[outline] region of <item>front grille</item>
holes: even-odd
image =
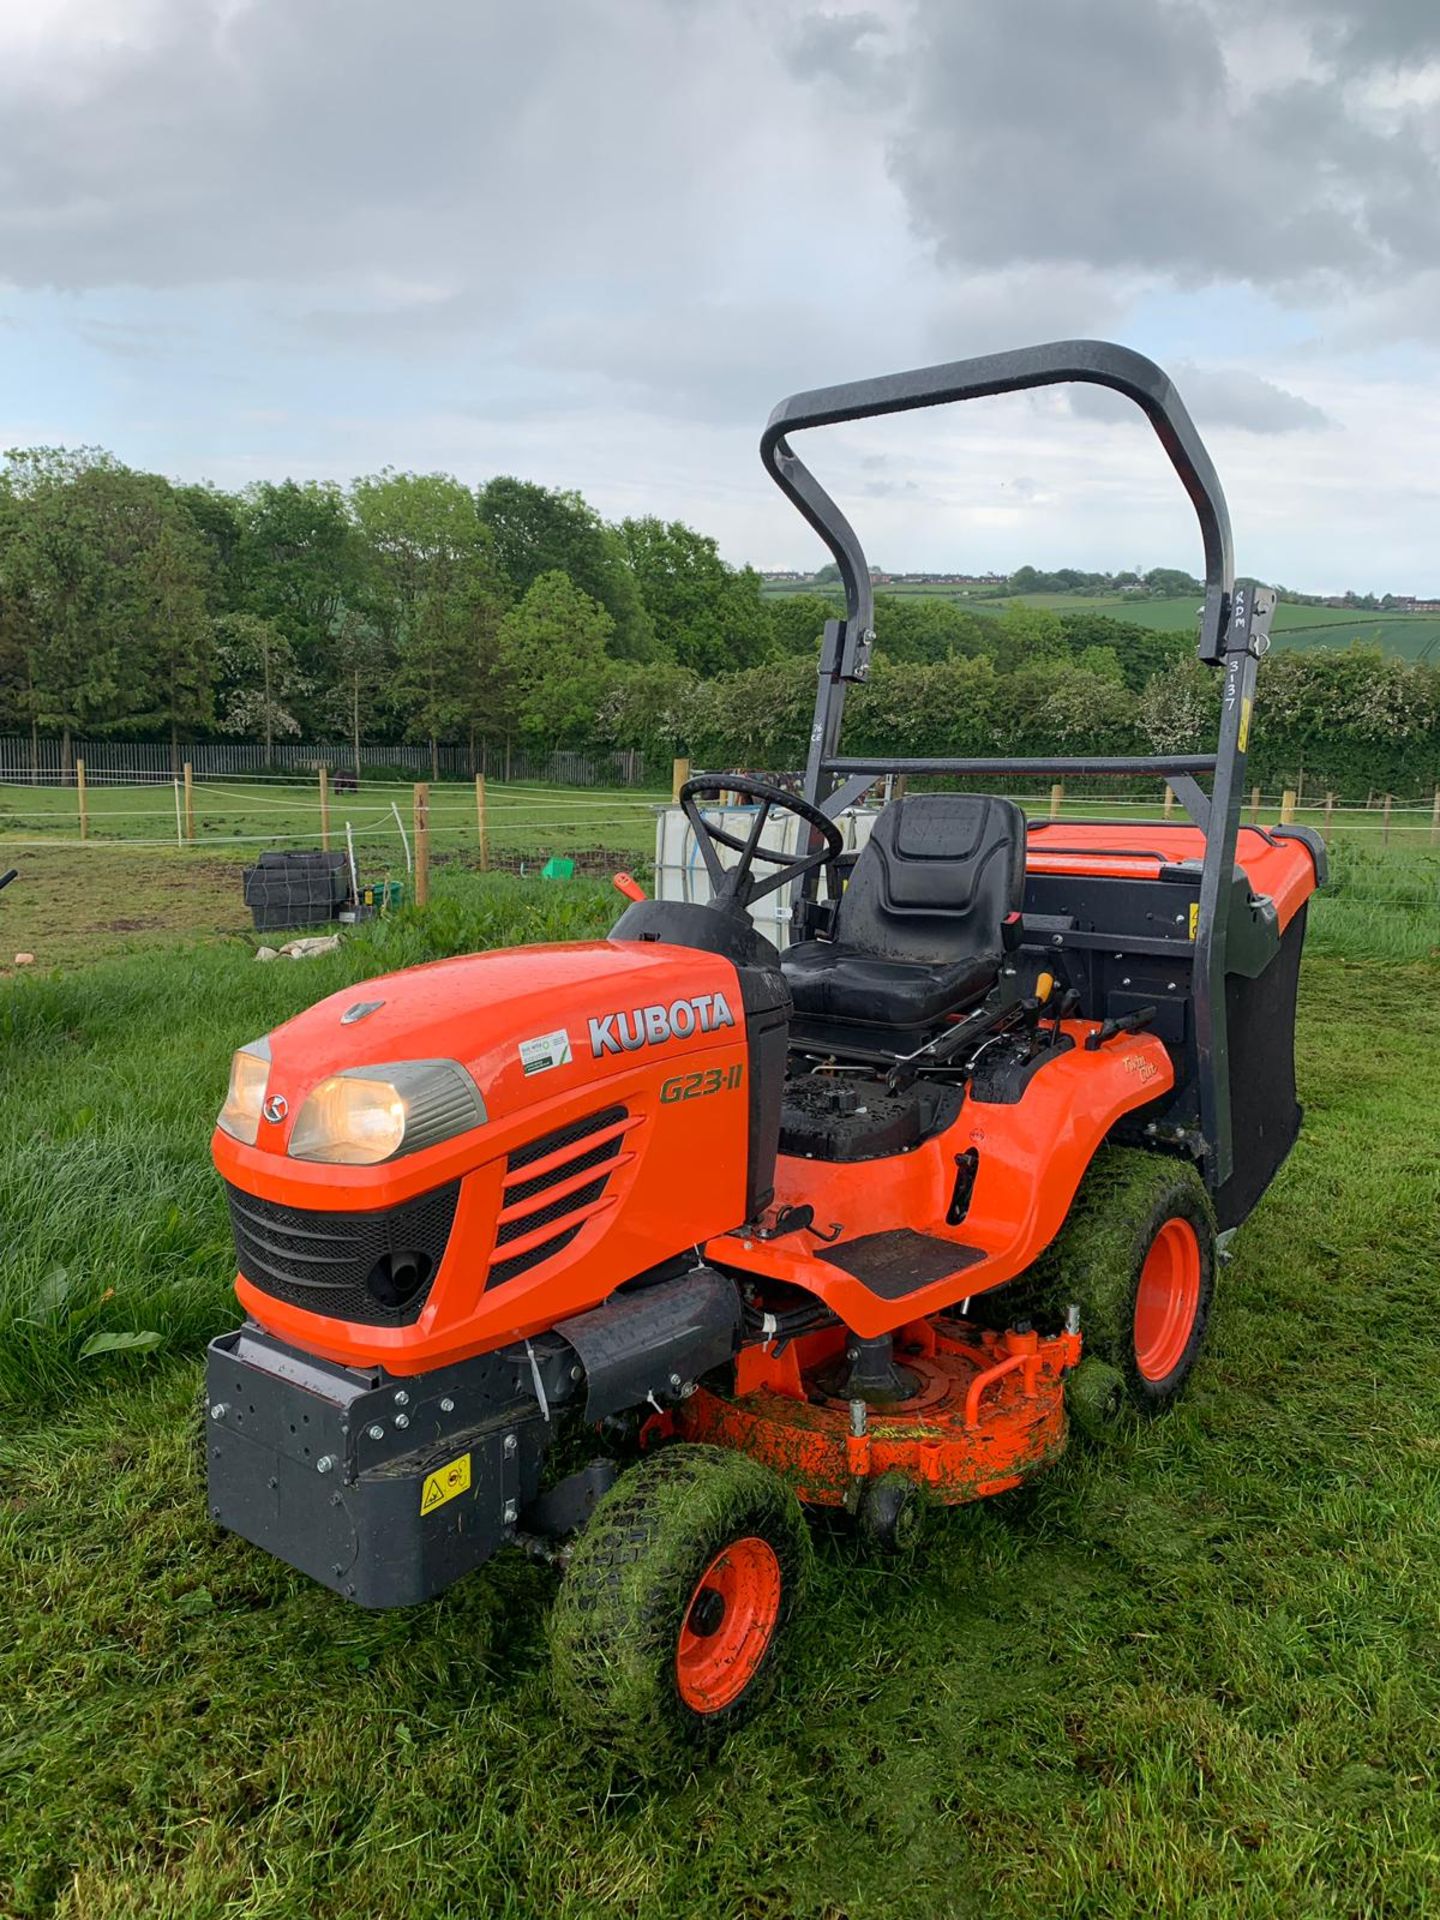
[[[411,1324],[419,1317],[448,1243],[459,1195],[458,1180],[387,1211],[356,1213],[298,1209],[261,1199],[226,1183],[240,1274],[255,1288],[287,1304],[334,1319],[372,1325],[395,1326]]]
[[[587,1148],[581,1144],[600,1131],[621,1125],[629,1116],[624,1106],[612,1106],[540,1137],[513,1151],[507,1158],[507,1174],[513,1175],[553,1155],[561,1155],[556,1165],[539,1174],[504,1185],[503,1206],[508,1210],[534,1200],[542,1203],[500,1224],[497,1236],[497,1249],[551,1226],[600,1200],[606,1191],[613,1169],[606,1164],[620,1156],[624,1133]],[[499,1286],[559,1253],[574,1240],[584,1222],[577,1220],[537,1246],[491,1263],[486,1282],[487,1289]],[[540,1198],[555,1187],[579,1174],[604,1167],[598,1177],[545,1203]]]

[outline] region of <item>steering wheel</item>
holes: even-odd
[[[740,910],[816,868],[833,862],[843,851],[844,839],[836,824],[815,805],[772,784],[739,773],[691,778],[682,785],[677,799],[694,833],[712,885],[712,904]],[[761,802],[747,838],[743,839],[704,817],[696,804],[697,796],[733,792]],[[821,836],[824,844],[817,850],[799,856],[761,845],[761,835],[773,811],[790,812]],[[738,863],[728,869],[720,859],[717,845],[741,854]],[[759,860],[779,870],[761,881],[753,878],[753,867]]]

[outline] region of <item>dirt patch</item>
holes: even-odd
[[[70,969],[116,953],[174,944],[177,938],[210,938],[249,931],[250,921],[242,899],[240,862],[124,848],[111,844],[93,847],[30,847],[8,856],[0,845],[0,866],[16,865],[20,875],[0,896],[0,975],[15,971],[10,963],[15,952],[32,951],[37,969]]]

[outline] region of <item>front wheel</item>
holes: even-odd
[[[601,1500],[573,1552],[551,1620],[552,1678],[557,1698],[572,1722],[644,1768],[660,1763],[679,1749],[711,1745],[765,1702],[776,1681],[784,1635],[803,1592],[812,1556],[808,1530],[794,1496],[771,1471],[741,1455],[696,1443],[667,1448],[626,1473]]]
[[[1140,1150],[1109,1147],[1101,1149],[1085,1178],[1070,1215],[1046,1260],[1049,1304],[1058,1311],[1071,1301],[1079,1305],[1086,1353],[1116,1369],[1129,1402],[1141,1411],[1157,1412],[1171,1405],[1185,1386],[1201,1351],[1211,1308],[1216,1270],[1216,1227],[1208,1195],[1199,1174],[1186,1163]]]

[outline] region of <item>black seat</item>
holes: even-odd
[[[782,967],[796,1007],[795,1037],[820,1039],[832,1024],[885,1030],[886,1043],[929,1026],[982,997],[995,984],[1004,950],[1002,923],[1020,909],[1024,882],[1026,834],[1024,812],[1010,800],[984,795],[925,794],[894,801],[882,811],[837,907],[834,939],[801,942],[784,953]]]

